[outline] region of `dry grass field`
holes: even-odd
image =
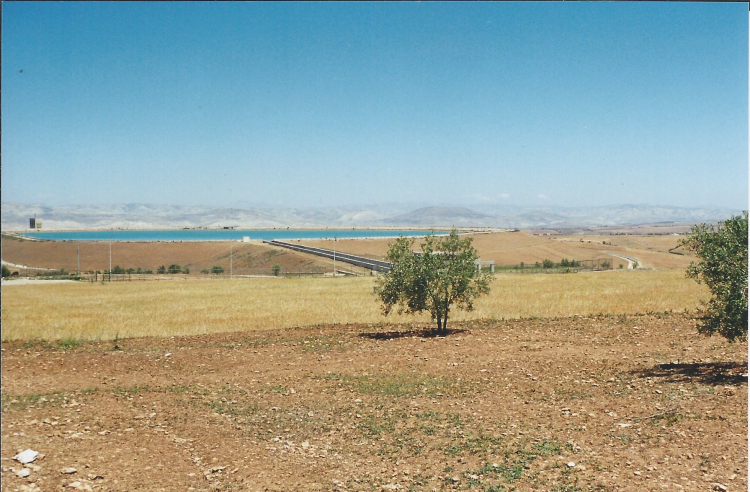
[[[135,282],[14,285],[12,280],[3,284],[2,340],[37,339],[51,340],[68,338],[89,340],[152,336],[159,337],[270,329],[328,324],[374,324],[428,321],[430,317],[382,316],[373,293],[374,278],[315,279],[277,278],[208,281],[200,282]],[[708,294],[705,287],[685,278],[683,271],[612,271],[574,274],[536,275],[496,275],[490,295],[477,300],[475,312],[451,312],[451,320],[551,317],[598,314],[625,314],[693,310]]]

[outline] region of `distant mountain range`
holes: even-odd
[[[30,217],[42,219],[44,230],[112,229],[185,228],[203,227],[208,228],[234,227],[257,228],[292,227],[462,227],[483,227],[527,229],[614,226],[663,223],[691,224],[724,220],[741,211],[722,208],[689,208],[664,206],[632,205],[572,208],[479,207],[475,210],[463,207],[432,206],[410,210],[403,206],[341,207],[309,208],[246,208],[136,204],[58,206],[31,205],[16,203],[3,203],[0,215],[2,230],[28,230]]]

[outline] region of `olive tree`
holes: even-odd
[[[475,263],[478,258],[477,252],[472,245],[472,238],[461,238],[455,229],[447,236],[436,236],[432,234],[425,237],[425,242],[421,244],[421,254],[415,254],[412,250],[415,240],[403,237],[390,244],[386,258],[391,264],[390,270],[377,279],[374,293],[383,304],[383,314],[388,315],[397,305],[399,313],[413,314],[427,311],[437,323],[437,331],[442,334],[446,334],[449,314],[452,305],[470,312],[473,308],[473,300],[481,295],[488,293],[491,275],[480,273]]]
[[[708,286],[713,295],[701,310],[701,322],[698,327],[699,332],[710,336],[717,333],[731,341],[747,339],[748,317],[748,212],[744,211],[741,216],[733,216],[728,220],[719,223],[716,229],[712,226],[704,224],[694,226],[688,236],[679,243],[697,254],[698,261],[690,263],[687,269],[687,276]]]

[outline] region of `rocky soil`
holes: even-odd
[[[474,322],[455,326],[448,336],[436,337],[423,326],[319,326],[287,330],[164,339],[149,338],[80,344],[74,341],[2,343],[2,491],[117,490],[483,490],[488,491],[747,490],[747,343],[729,344],[722,339],[699,336],[689,315],[645,315]],[[28,448],[40,454],[25,466],[13,458]]]

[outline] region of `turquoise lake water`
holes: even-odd
[[[68,241],[214,241],[241,240],[245,237],[256,240],[324,239],[371,238],[406,236],[415,237],[425,236],[430,231],[398,230],[318,230],[296,229],[268,230],[139,230],[36,232],[22,233],[23,235],[45,240]],[[445,234],[445,231],[435,231],[437,235]]]

